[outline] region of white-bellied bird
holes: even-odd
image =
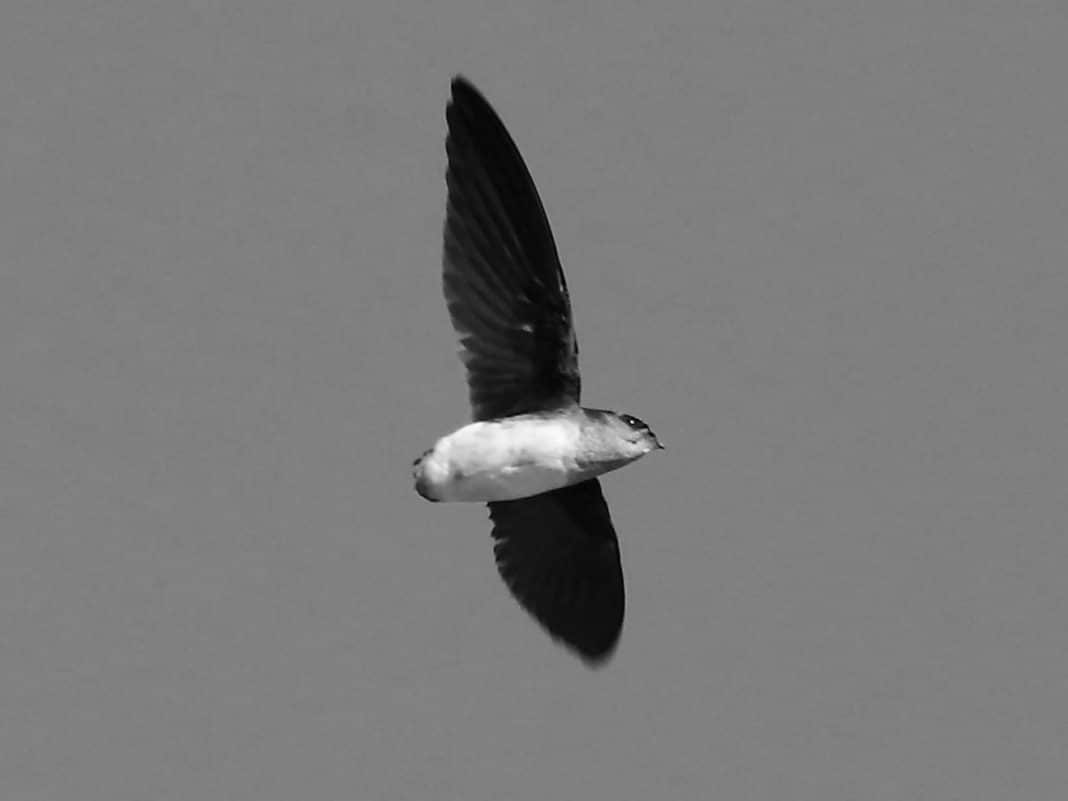
[[[603,663],[616,648],[624,619],[624,589],[618,542],[597,476],[623,466],[662,446],[648,426],[632,415],[581,407],[577,345],[568,290],[547,217],[530,174],[506,128],[484,97],[463,77],[455,77],[447,110],[447,206],[444,233],[443,284],[450,317],[460,339],[474,421],[445,436],[413,463],[416,492],[430,501],[488,502],[499,573],[521,605],[555,637],[592,665]]]

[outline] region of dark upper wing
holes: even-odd
[[[624,614],[624,592],[618,542],[598,480],[591,479],[581,483],[523,499],[489,503],[490,516],[494,524],[495,553],[500,574],[522,606],[540,622],[554,638],[560,639],[588,662],[596,664],[609,658],[620,636]]]
[[[567,288],[547,218],[533,182],[516,147],[500,119],[477,90],[459,76],[452,82],[452,99],[447,109],[448,200],[444,239],[444,290],[453,325],[460,334],[474,420],[484,420],[578,403],[580,390],[576,343]]]

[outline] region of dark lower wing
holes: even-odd
[[[624,589],[618,542],[598,480],[594,479],[525,499],[489,503],[490,516],[494,524],[495,553],[500,574],[521,605],[550,632],[590,663],[602,663],[611,655],[619,639],[624,615]]]

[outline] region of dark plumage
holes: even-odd
[[[597,477],[662,446],[645,424],[629,415],[579,407],[581,387],[569,294],[550,227],[532,179],[503,123],[480,93],[462,77],[455,78],[447,111],[448,200],[444,233],[443,287],[452,322],[460,337],[474,422],[448,435],[416,461],[413,473],[417,491],[429,500],[488,501],[499,573],[522,606],[549,631],[591,665],[609,658],[619,640],[624,614],[624,589],[618,541]]]

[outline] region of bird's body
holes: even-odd
[[[429,500],[481,502],[513,500],[538,494],[568,485],[581,472],[578,463],[580,428],[575,419],[525,415],[490,421],[475,421],[440,439],[418,466],[415,488]]]
[[[497,420],[473,422],[440,439],[415,465],[416,490],[429,501],[491,502],[529,497],[583,481],[618,468],[648,452],[644,443],[634,443],[604,436],[603,412],[576,408],[549,414],[524,414]]]
[[[615,649],[623,623],[624,593],[617,537],[597,477],[663,446],[646,425],[630,415],[581,407],[577,344],[567,286],[542,203],[515,144],[492,108],[471,84],[457,76],[447,111],[448,194],[443,267],[444,291],[453,325],[460,336],[474,421],[443,437],[413,464],[415,490],[429,501],[488,502],[499,571],[517,600],[553,635],[591,664],[603,663]]]

